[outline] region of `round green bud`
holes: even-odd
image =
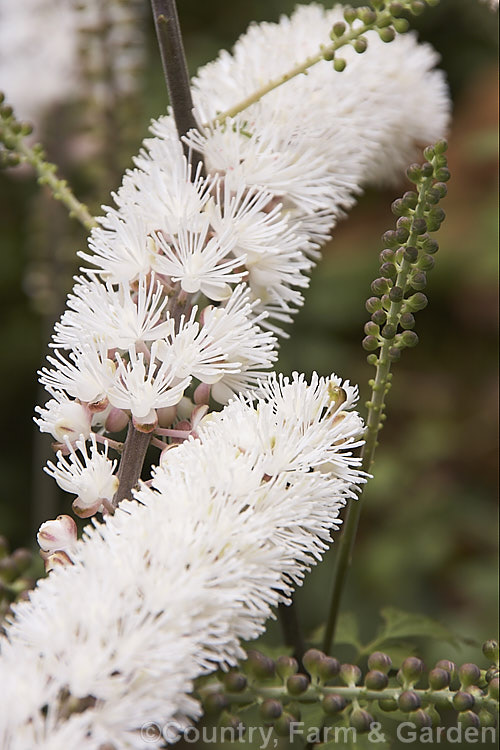
[[[421,702],[420,698],[418,694],[411,690],[406,690],[399,695],[398,701],[398,705],[401,710],[406,713],[417,710],[421,706]]]
[[[287,679],[286,684],[288,692],[292,695],[297,696],[301,695],[307,691],[309,685],[309,681],[305,674],[296,674],[291,676]]]
[[[328,715],[334,715],[340,713],[345,707],[347,703],[344,697],[340,695],[333,694],[329,694],[324,697],[322,703],[322,707],[324,712]]]
[[[420,678],[424,670],[424,664],[422,660],[416,657],[407,657],[403,662],[401,669],[406,681],[413,684],[417,682]]]
[[[412,228],[412,220],[410,217],[402,216],[397,219],[396,225],[398,230],[403,228],[409,232]]]
[[[480,710],[478,715],[481,727],[496,727],[496,718],[485,709],[484,708]]]
[[[397,270],[396,266],[392,263],[383,263],[380,268],[380,273],[384,278],[395,279],[397,275]]]
[[[279,700],[274,699],[271,698],[264,700],[260,707],[260,713],[265,722],[272,722],[279,718],[283,714],[283,709],[282,705]]]
[[[401,198],[397,198],[391,205],[391,210],[394,216],[406,216],[410,214],[410,210]]]
[[[400,2],[394,1],[389,4],[389,11],[393,17],[399,17],[402,13],[404,9],[402,3]]]
[[[369,354],[366,359],[367,363],[371,366],[377,366],[378,362],[378,358],[376,354]]]
[[[202,699],[203,708],[206,714],[210,716],[218,715],[229,706],[229,699],[222,693],[210,693]]]
[[[340,662],[336,659],[332,657],[326,656],[320,663],[318,669],[318,676],[322,682],[326,682],[332,679],[338,675],[340,670]]]
[[[398,244],[404,244],[408,239],[410,231],[408,228],[402,226],[397,229],[396,234],[398,240]]]
[[[304,667],[311,676],[312,677],[317,676],[320,662],[325,658],[325,654],[317,649],[312,648],[306,651],[302,658],[302,662]]]
[[[425,4],[426,3],[421,0],[415,0],[410,4],[410,8],[411,12],[415,15],[419,15],[422,14],[425,9]]]
[[[5,105],[7,106],[2,106],[0,113],[1,117],[6,120],[11,118],[13,114],[13,108],[9,105]]]
[[[340,58],[335,58],[333,64],[334,70],[337,72],[341,72],[345,69],[346,65],[346,61],[344,59]]]
[[[417,270],[413,271],[409,279],[409,286],[418,291],[424,290],[427,284],[427,279],[426,275],[424,271]]]
[[[392,286],[386,278],[379,277],[373,281],[371,285],[371,289],[374,294],[379,295],[387,293]]]
[[[246,674],[248,674],[258,679],[268,679],[274,677],[274,661],[260,652],[255,650],[249,650],[247,653],[247,661],[243,663],[243,668]]]
[[[448,191],[447,185],[443,182],[436,182],[434,185],[433,189],[439,194],[440,198],[444,198],[447,195]]]
[[[379,254],[379,259],[381,264],[384,263],[390,263],[394,261],[395,254],[393,249],[385,248]]]
[[[330,49],[325,49],[323,52],[323,59],[328,62],[330,62],[334,60],[334,51]]]
[[[462,688],[472,685],[476,684],[480,681],[481,673],[479,667],[475,664],[471,663],[467,663],[462,665],[459,669],[458,674],[460,682]]]
[[[374,352],[380,345],[378,339],[374,336],[366,336],[361,343],[361,345],[366,352]]]
[[[480,720],[477,714],[470,710],[466,710],[461,712],[460,712],[457,718],[461,725],[467,728],[469,727],[480,728]]]
[[[415,184],[419,183],[422,177],[422,173],[421,166],[416,163],[409,166],[406,171],[406,175],[409,180]]]
[[[397,286],[394,286],[389,292],[389,297],[392,302],[400,303],[403,299],[404,293],[402,288]]]
[[[435,169],[437,169],[443,167],[447,167],[447,160],[446,156],[442,155],[437,155],[435,158],[434,163]]]
[[[354,49],[357,53],[361,54],[365,52],[368,46],[368,44],[367,40],[363,37],[360,37],[354,41],[353,45]]]
[[[357,12],[355,9],[349,8],[345,8],[343,14],[344,18],[346,22],[350,25],[357,19]]]
[[[426,193],[426,207],[428,208],[431,206],[438,204],[441,196],[438,191],[433,188],[429,188]]]
[[[290,738],[290,728],[291,724],[295,722],[295,718],[291,714],[287,712],[283,712],[279,718],[274,722],[274,730],[279,737],[283,737]]]
[[[362,709],[356,708],[351,713],[349,719],[349,723],[355,730],[361,734],[366,733],[370,730],[370,727],[374,720],[372,716],[366,711]]]
[[[417,334],[413,331],[409,330],[405,330],[401,335],[401,341],[405,347],[414,348],[419,343],[419,339]]]
[[[378,704],[381,710],[385,712],[390,712],[394,711],[398,709],[398,705],[396,700],[392,698],[386,698],[378,701]]]
[[[396,232],[393,230],[387,230],[382,236],[382,240],[386,246],[386,247],[391,248],[397,248],[400,243],[398,241]]]
[[[482,651],[485,657],[491,662],[498,665],[499,655],[499,645],[497,641],[493,640],[488,640],[482,644]]]
[[[379,28],[383,28],[387,27],[391,25],[393,20],[390,14],[382,14],[377,18],[376,27]]]
[[[495,677],[490,680],[488,687],[488,693],[491,698],[498,701],[499,699],[499,677]]]
[[[386,321],[387,317],[387,313],[383,310],[379,310],[372,314],[371,319],[374,323],[379,326],[383,325]]]
[[[344,683],[349,687],[355,686],[361,679],[362,674],[361,671],[357,665],[349,664],[341,664],[340,671],[340,676]]]
[[[445,670],[450,673],[450,679],[454,679],[453,678],[456,672],[456,666],[454,662],[444,659],[446,660],[439,660],[436,664],[436,668],[440,668]],[[414,297],[416,296],[418,295],[414,295]]]
[[[428,677],[429,681],[429,685],[432,690],[441,690],[447,688],[450,684],[451,677],[449,672],[443,669],[439,668],[435,668],[430,671]]]
[[[424,254],[419,258],[418,265],[419,268],[425,271],[429,271],[433,269],[435,265],[435,260],[433,256],[428,254]]]
[[[418,249],[413,246],[409,246],[405,248],[404,252],[404,256],[403,256],[405,260],[411,263],[415,263],[417,261],[418,257]]]
[[[367,25],[371,25],[375,23],[377,19],[377,14],[370,8],[366,7],[358,8],[358,16],[362,22]]]
[[[392,661],[390,657],[386,654],[382,652],[378,651],[372,653],[368,658],[368,666],[369,670],[376,670],[386,674],[388,673],[392,665]]]
[[[411,313],[405,312],[400,317],[399,324],[404,330],[413,329],[415,325],[415,317]]]
[[[443,154],[447,151],[448,147],[448,143],[445,139],[441,139],[434,144],[434,149],[436,154]]]
[[[429,162],[434,158],[435,154],[434,148],[432,145],[425,147],[423,151],[424,158]]]
[[[228,692],[237,693],[244,691],[247,686],[247,678],[242,673],[238,672],[230,672],[225,674],[223,678],[223,682],[225,687]]]
[[[367,301],[365,305],[366,309],[369,313],[372,313],[381,309],[382,305],[381,301],[379,297],[370,297]]]
[[[344,22],[340,21],[335,23],[332,29],[332,35],[331,33],[332,38],[338,38],[343,36],[346,30],[346,25]]]
[[[424,162],[421,166],[421,172],[423,177],[426,178],[432,177],[434,173],[434,169],[433,165],[429,162]]]
[[[500,675],[500,671],[497,666],[492,666],[486,671],[485,678],[488,684],[491,680]]]
[[[430,232],[437,231],[440,227],[446,216],[444,210],[440,207],[433,207],[427,214],[427,227]]]
[[[371,670],[366,674],[364,683],[366,687],[370,690],[382,690],[387,686],[388,682],[388,678],[386,674],[380,671],[376,670]]]
[[[423,218],[418,217],[413,220],[412,230],[415,234],[420,235],[424,234],[427,230],[427,221]]]
[[[474,696],[467,692],[461,690],[455,693],[454,697],[452,702],[454,707],[457,711],[465,711],[473,708],[475,701]]]
[[[410,25],[408,20],[404,18],[398,18],[393,20],[393,24],[394,28],[397,33],[403,34],[409,31]]]
[[[296,659],[290,656],[282,655],[276,661],[276,672],[280,678],[284,680],[298,672],[298,663]]]
[[[226,711],[220,716],[219,722],[220,727],[226,727],[231,728],[238,732],[241,726],[244,731],[245,727],[239,716],[230,713]]]
[[[408,713],[410,714],[408,718],[410,723],[415,725],[416,728],[421,729],[425,727],[432,727],[432,720],[430,715],[426,711],[419,709]]]
[[[386,324],[382,329],[381,334],[384,339],[391,340],[396,336],[397,331],[397,327],[393,324]]]
[[[439,167],[441,168],[437,169],[434,175],[436,180],[439,182],[448,182],[451,176],[449,169],[446,167]]]
[[[417,242],[420,248],[425,252],[429,254],[434,254],[439,250],[439,245],[437,241],[433,238],[432,238],[427,234],[418,238]]]
[[[395,33],[394,29],[390,26],[384,28],[378,29],[378,34],[380,38],[384,43],[388,43],[392,42],[395,38]]]
[[[391,362],[395,362],[399,360],[401,357],[401,351],[399,348],[395,347],[391,347],[388,351],[388,358]]]

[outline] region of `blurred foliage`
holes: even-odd
[[[390,606],[431,615],[477,644],[494,635],[496,628],[496,431],[497,293],[496,272],[497,220],[497,118],[496,17],[484,6],[471,0],[446,0],[418,18],[420,34],[440,51],[454,98],[455,114],[449,153],[452,178],[444,207],[448,216],[439,237],[441,247],[428,286],[430,306],[418,316],[419,347],[405,353],[394,369],[394,385],[388,400],[388,420],[376,458],[373,481],[366,488],[358,542],[346,592],[345,609],[353,611],[360,622],[362,640],[373,639],[381,607]],[[32,424],[33,404],[43,399],[37,392],[35,371],[42,363],[54,317],[59,313],[76,267],[74,252],[84,246],[84,234],[34,184],[28,172],[0,174],[2,332],[4,345],[1,371],[4,421],[1,478],[0,528],[14,546],[33,543],[34,532],[52,508],[52,516],[67,509],[54,494],[53,483],[40,470],[50,452],[50,437],[39,438]],[[345,222],[337,227],[312,280],[304,308],[298,313],[291,337],[283,345],[278,369],[338,374],[360,384],[362,404],[368,395],[367,380],[372,374],[360,345],[367,315],[363,307],[378,266],[379,236],[394,225],[389,206],[405,185],[366,194]],[[95,209],[118,183],[118,174],[127,167],[145,134],[148,120],[165,110],[166,94],[151,23],[148,32],[149,63],[143,78],[143,94],[122,111],[114,126],[128,137],[107,173],[88,153],[89,134],[77,109],[55,113],[45,131],[49,158],[61,164],[77,193]],[[294,0],[250,0],[242,4],[221,0],[183,0],[179,8],[191,71],[215,56],[221,47],[229,48],[251,20],[274,20],[293,9]],[[334,548],[295,597],[305,632],[310,634],[325,620]],[[460,662],[469,660],[468,645],[424,646],[424,659],[450,658]],[[265,634],[268,646],[280,641],[277,623]]]

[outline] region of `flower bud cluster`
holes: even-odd
[[[347,723],[361,733],[369,732],[372,722],[382,720],[385,714],[398,711],[419,728],[441,726],[443,721],[439,710],[455,709],[457,721],[465,727],[494,727],[498,711],[498,643],[489,640],[483,646],[483,653],[496,664],[488,670],[480,669],[476,664],[468,663],[458,668],[451,661],[441,660],[427,674],[423,660],[413,656],[405,659],[397,673],[388,654],[378,651],[369,655],[365,673],[356,664],[344,664],[316,649],[309,649],[303,656],[302,661],[306,674],[301,674],[296,659],[283,656],[274,661],[258,651],[249,651],[242,665],[243,674],[235,669],[227,676],[217,675],[213,681],[199,687],[204,707],[217,705],[216,715],[223,711],[230,712],[255,701],[259,704],[261,718],[266,725],[273,726],[277,736],[287,736],[291,722],[300,720],[300,704],[317,702],[323,710],[325,724]]]
[[[448,194],[446,182],[450,177],[445,153],[447,146],[446,141],[440,141],[434,146],[426,148],[424,152],[427,161],[421,165],[416,164],[409,167],[407,173],[409,180],[415,184],[417,190],[408,192],[392,203],[392,211],[398,218],[395,230],[388,231],[383,236],[385,247],[380,254],[380,276],[373,281],[371,287],[374,296],[367,299],[366,308],[371,315],[370,321],[365,324],[363,346],[366,351],[373,352],[385,346],[389,361],[398,360],[403,349],[416,346],[419,338],[414,330],[416,312],[426,307],[427,299],[423,292],[427,282],[427,274],[434,266],[434,256],[439,246],[429,233],[437,231],[446,215],[437,203]],[[376,364],[380,361],[376,353],[368,355],[369,364]]]
[[[2,623],[7,614],[11,613],[10,607],[13,602],[27,597],[27,592],[35,585],[35,579],[30,575],[30,571],[33,561],[33,554],[27,549],[19,548],[10,553],[7,541],[3,536],[0,536],[0,632],[3,632]]]

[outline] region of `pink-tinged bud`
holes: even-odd
[[[194,392],[194,403],[198,405],[208,405],[210,399],[211,385],[206,383],[200,383],[197,387]]]
[[[192,431],[195,433],[197,428],[200,424],[207,413],[209,408],[207,404],[202,404],[195,407],[192,413],[191,418]]]
[[[124,411],[115,407],[112,407],[106,419],[105,423],[105,427],[107,431],[113,433],[122,431],[127,426],[129,419],[128,414]]]
[[[103,502],[101,498],[99,498],[91,504],[84,501],[81,497],[77,497],[72,504],[73,511],[81,518],[88,518],[94,515],[98,512],[101,507]]]
[[[158,419],[159,426],[163,428],[167,428],[171,426],[174,422],[177,417],[177,406],[171,406],[169,407],[164,407],[156,410]]]
[[[45,564],[45,568],[46,572],[48,572],[56,567],[60,565],[64,565],[73,564],[71,559],[66,552],[59,550],[47,556],[44,556]]]
[[[158,419],[156,411],[152,408],[149,413],[145,417],[137,418],[133,416],[133,424],[136,430],[140,432],[147,433],[153,432],[158,425]]]
[[[175,425],[175,430],[184,432],[189,433],[192,431],[192,426],[190,422],[186,420],[183,420]],[[172,444],[178,444],[183,443],[186,438],[184,437],[171,437]]]
[[[99,413],[105,411],[109,405],[109,401],[107,397],[104,397],[103,399],[93,402],[88,402],[87,406],[91,414]]]
[[[40,527],[37,536],[37,540],[40,547],[46,553],[50,554],[56,551],[73,550],[77,537],[77,527],[74,520],[69,515],[60,515],[55,519],[44,522]]]
[[[184,420],[189,419],[193,410],[194,406],[193,402],[188,398],[184,396],[177,405],[177,415],[180,420]]]

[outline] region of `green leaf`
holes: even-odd
[[[423,614],[413,613],[407,613],[392,607],[387,607],[381,610],[381,615],[385,622],[374,642],[370,645],[372,650],[376,643],[377,648],[387,641],[407,638],[422,637],[445,642],[454,645],[459,645],[461,639],[447,627]]]
[[[338,620],[335,638],[335,643],[349,644],[355,647],[359,653],[362,648],[362,644],[360,640],[358,622],[357,624],[356,616],[351,612],[340,613]]]

